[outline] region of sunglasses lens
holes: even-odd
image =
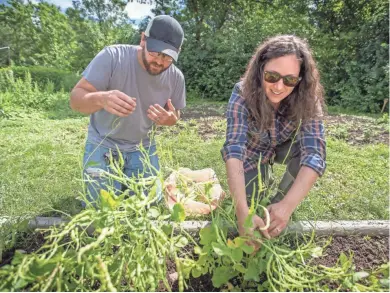
[[[274,72],[265,72],[264,77],[265,81],[271,83],[275,83],[280,80],[281,76],[278,73]]]
[[[299,82],[299,77],[291,76],[286,76],[283,81],[286,86],[293,87]]]

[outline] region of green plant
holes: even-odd
[[[80,78],[78,74],[54,68],[39,66],[31,66],[29,67],[19,66],[12,67],[0,69],[0,87],[2,90],[10,88],[9,80],[7,80],[6,76],[12,75],[14,79],[22,79],[29,82],[36,83],[38,88],[42,90],[46,87],[48,83],[52,83],[52,91],[59,91],[63,90],[67,92],[73,88]],[[27,80],[27,73],[29,73],[30,78]]]
[[[188,244],[189,239],[195,243],[191,236],[177,227],[177,223],[184,220],[185,216],[183,207],[179,205],[175,206],[172,214],[167,213],[155,206],[157,198],[157,181],[162,179],[157,175],[147,178],[129,178],[124,176],[121,170],[122,156],[118,163],[111,162],[112,174],[105,172],[103,176],[120,181],[130,188],[118,195],[110,186],[108,190],[101,190],[99,200],[94,203],[89,203],[83,195],[82,200],[87,201],[87,208],[73,217],[69,217],[69,222],[60,227],[54,227],[44,230],[46,237],[46,243],[35,253],[28,255],[16,253],[10,265],[6,265],[0,269],[0,290],[5,291],[17,290],[40,291],[156,291],[160,285],[171,291],[167,278],[167,262],[173,262],[179,275],[179,290],[183,290],[185,285],[183,276],[182,263],[189,262],[180,250]],[[143,195],[146,188],[149,192],[148,196]],[[135,191],[135,195],[129,196],[130,191]]]
[[[383,113],[381,117],[376,120],[376,123],[379,124],[389,124],[389,114],[387,113]]]
[[[308,238],[291,235],[286,235],[277,239],[267,240],[261,237],[260,233],[255,231],[254,235],[261,246],[257,252],[253,246],[248,245],[248,240],[253,242],[253,238],[239,236],[230,239],[227,234],[227,229],[221,228],[220,222],[214,220],[210,227],[203,228],[200,232],[200,247],[195,247],[195,252],[199,257],[196,263],[192,264],[191,271],[192,276],[196,278],[207,273],[211,274],[214,287],[227,291],[287,292],[296,291],[300,292],[311,291],[333,291],[334,289],[344,291],[383,291],[388,287],[389,271],[389,264],[385,264],[371,272],[354,272],[352,255],[348,256],[342,253],[337,263],[333,268],[315,264],[314,260],[322,255],[323,250],[331,241],[319,246],[314,241],[314,233]]]
[[[336,138],[342,140],[347,140],[349,136],[348,129],[346,127],[340,126],[338,127],[332,131],[332,135]]]

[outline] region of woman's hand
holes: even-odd
[[[279,235],[285,229],[294,210],[284,201],[283,200],[279,202],[274,204],[269,205],[267,208],[269,212],[270,216],[270,227],[268,228],[268,232],[271,237],[275,237]]]
[[[246,209],[242,208],[243,209],[236,209],[237,220],[239,231],[240,236],[245,236],[251,238],[253,237],[253,233],[256,229],[257,230],[261,232],[265,238],[270,239],[270,236],[267,229],[264,229],[265,225],[263,219],[256,215],[253,215],[252,220],[252,228],[248,229],[247,230],[244,226],[245,222],[249,214],[249,210],[247,207]],[[260,246],[258,242],[254,241],[249,241],[249,244],[254,246],[255,250],[256,251]]]

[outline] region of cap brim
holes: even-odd
[[[177,49],[169,44],[159,40],[148,37],[147,36],[146,41],[147,50],[151,52],[160,52],[172,57],[176,62],[178,58],[178,54]]]

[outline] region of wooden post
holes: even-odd
[[[384,103],[381,111],[382,114],[384,110],[386,105],[387,105],[387,104],[389,100],[390,99],[384,99]]]

